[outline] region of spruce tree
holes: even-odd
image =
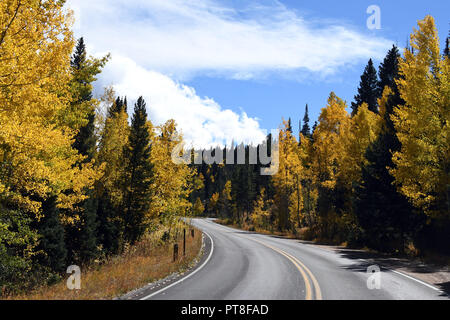
[[[309,138],[311,135],[311,130],[309,124],[310,118],[309,120],[309,115],[308,104],[306,104],[304,117],[303,120],[303,126],[301,130],[302,135]]]
[[[104,129],[102,132],[99,145],[99,162],[106,163],[105,174],[102,179],[96,186],[96,197],[98,201],[97,213],[98,221],[98,241],[102,246],[105,252],[109,254],[115,254],[120,253],[124,246],[123,235],[124,226],[123,219],[123,206],[121,206],[117,198],[117,194],[122,194],[123,182],[120,172],[124,165],[123,147],[128,139],[128,132],[124,137],[122,134],[127,131],[128,125],[127,113],[121,112],[127,110],[123,108],[125,102],[119,97],[108,107]],[[120,181],[115,181],[118,177]]]
[[[354,98],[356,102],[352,102],[352,115],[355,115],[363,102],[367,103],[370,111],[377,113],[378,112],[377,99],[379,94],[378,85],[377,73],[374,67],[372,59],[370,59],[361,77],[360,84],[358,90],[358,94]]]
[[[136,242],[144,234],[146,227],[145,217],[150,207],[150,189],[153,173],[153,167],[150,161],[151,143],[150,138],[150,134],[147,122],[147,117],[146,104],[143,98],[140,96],[134,108],[128,145],[124,149],[124,157],[126,161],[125,170],[126,176],[124,180],[126,184],[124,215],[125,229],[125,239],[132,244]]]
[[[74,147],[81,154],[87,158],[83,162],[89,162],[93,157],[96,145],[95,128],[95,112],[96,102],[93,100],[92,93],[93,88],[92,83],[96,80],[95,76],[100,73],[108,58],[106,57],[102,59],[88,59],[84,39],[80,38],[77,43],[76,48],[71,60],[72,75],[73,79],[71,84],[74,97],[73,102],[75,108],[84,110],[87,115],[86,124],[80,128],[78,133],[75,138]]]
[[[109,118],[113,118],[116,114],[119,114],[122,110],[126,112],[127,112],[127,98],[125,97],[126,98],[117,97],[116,101],[113,104],[108,110],[108,116]]]
[[[291,118],[289,118],[288,121],[287,131],[289,131],[292,135],[293,131],[291,122]]]
[[[95,133],[95,115],[96,101],[92,98],[93,83],[96,79],[96,75],[100,73],[108,58],[98,59],[88,59],[84,39],[80,38],[77,43],[74,53],[71,60],[72,76],[73,76],[72,87],[74,97],[73,101],[74,107],[84,110],[87,115],[86,124],[80,128],[75,138],[73,146],[85,158],[80,164],[90,162],[95,156],[97,140]],[[97,202],[91,190],[86,190],[87,199],[78,205],[80,219],[75,225],[67,227],[66,231],[67,235],[68,257],[73,263],[87,263],[98,255],[96,233],[97,224],[96,209]]]
[[[388,51],[387,55],[384,60],[380,65],[378,73],[379,78],[378,85],[378,97],[381,97],[384,89],[387,86],[395,91],[398,89],[395,83],[395,79],[398,75],[398,59],[400,58],[400,54],[398,49],[394,44],[393,47]]]
[[[397,47],[393,46],[380,66],[379,71],[380,80],[378,84],[378,90],[381,94],[386,85],[391,88],[392,92],[386,104],[382,128],[380,135],[368,148],[365,155],[367,163],[362,169],[362,184],[356,187],[355,196],[355,212],[359,223],[363,230],[363,241],[371,247],[386,251],[403,246],[408,238],[413,237],[413,232],[419,217],[412,213],[412,208],[407,199],[397,191],[393,178],[389,171],[394,165],[392,158],[393,153],[400,150],[401,146],[391,119],[395,107],[404,103],[400,96],[395,80],[398,76],[398,63],[400,56]]]
[[[313,135],[318,125],[317,121],[315,121],[313,127],[312,128],[312,132],[311,137]]]
[[[446,41],[444,52],[444,56],[449,58],[450,60],[450,37],[448,37],[447,36]],[[449,33],[450,35],[450,32]]]
[[[64,272],[67,266],[66,263],[67,252],[65,242],[65,232],[60,220],[59,211],[56,205],[56,197],[52,197],[43,202],[42,209],[45,214],[37,224],[36,228],[41,238],[36,251],[41,252],[37,257],[39,264],[47,268],[51,271],[58,273]]]

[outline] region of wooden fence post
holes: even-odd
[[[178,244],[176,244],[178,243],[174,244],[173,258],[173,262],[175,262],[178,258]]]
[[[186,229],[183,229],[183,256],[185,256],[186,252]]]

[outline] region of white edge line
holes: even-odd
[[[403,276],[409,279],[417,282],[434,290],[442,293],[444,292],[440,289],[436,287],[425,282],[410,276],[404,273],[394,270],[385,267],[385,269],[391,270],[390,271]]]
[[[210,238],[211,242],[211,249],[210,253],[208,257],[203,264],[191,273],[179,280],[155,292],[140,299],[138,300],[147,300],[152,297],[176,285],[191,277],[199,271],[207,264],[211,257],[213,253],[214,249],[214,243],[212,238],[209,234],[204,231],[201,231],[205,234]]]
[[[394,273],[402,276],[416,282],[421,284],[438,292],[446,294],[444,291],[430,284],[413,277],[408,275],[404,273],[381,265],[381,267]],[[365,259],[360,259],[360,261],[363,261],[370,264],[373,263]]]

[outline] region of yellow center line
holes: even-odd
[[[322,298],[320,288],[316,279],[310,270],[301,262],[295,257],[291,255],[280,249],[276,248],[258,240],[243,236],[248,239],[259,243],[279,253],[289,259],[296,267],[300,272],[303,278],[305,283],[306,295],[305,300],[312,300],[312,294],[311,285],[309,281],[308,277],[304,270],[308,273],[312,280],[314,285],[316,296],[316,300],[321,300]]]
[[[310,269],[305,266],[300,260],[295,257],[291,255],[290,256],[298,262],[306,271],[309,275],[313,282],[315,290],[316,300],[322,300],[322,296],[320,287],[317,280],[313,274],[310,270]]]

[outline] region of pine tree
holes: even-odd
[[[303,126],[301,130],[302,135],[305,137],[311,137],[311,132],[309,124],[310,118],[309,120],[309,115],[308,104],[306,104],[305,110],[305,114],[303,120]]]
[[[94,119],[95,121],[95,109],[98,103],[92,96],[92,92],[93,88],[92,84],[96,79],[96,75],[100,73],[108,59],[108,56],[101,59],[88,59],[84,39],[80,37],[71,60],[72,77],[73,77],[71,85],[73,94],[73,109],[83,109],[86,115],[85,124],[81,126],[78,133],[75,138],[74,147],[81,154],[86,157],[84,163],[90,162],[94,155],[96,145],[95,128]]]
[[[88,59],[84,39],[80,38],[77,43],[71,62],[72,73],[73,79],[71,85],[74,97],[73,102],[73,108],[84,109],[87,115],[85,123],[79,130],[77,135],[75,136],[74,147],[79,153],[85,157],[80,163],[89,163],[94,158],[96,150],[97,140],[95,133],[95,114],[98,101],[92,98],[93,83],[96,79],[96,75],[100,73],[108,58],[96,59]],[[87,199],[77,205],[80,212],[80,218],[78,222],[72,225],[67,226],[66,232],[68,235],[67,241],[69,258],[74,263],[87,263],[98,255],[96,233],[97,224],[96,209],[97,202],[93,194],[92,190],[86,190]]]
[[[374,67],[372,59],[370,59],[361,77],[360,86],[359,84],[358,93],[354,98],[356,102],[352,102],[352,115],[356,114],[359,106],[361,106],[364,102],[368,104],[369,110],[376,113],[378,112],[377,99],[379,94],[378,89],[378,82],[376,69]]]
[[[108,110],[108,117],[111,118],[123,111],[125,111],[126,114],[127,112],[127,98],[125,97],[126,98],[117,97],[116,101],[114,102]]]
[[[447,37],[446,40],[446,44],[444,50],[444,57],[446,57],[450,59],[450,37]],[[450,32],[449,33],[450,35]]]
[[[98,240],[108,254],[115,254],[120,252],[124,246],[123,233],[124,225],[122,207],[124,196],[123,183],[124,157],[123,152],[129,136],[129,127],[127,114],[123,108],[118,109],[122,111],[116,112],[116,103],[122,99],[114,99],[112,94],[108,97],[106,102],[110,104],[105,122],[99,143],[98,162],[104,164],[104,174],[95,189],[98,206],[97,212],[98,222]]]
[[[311,136],[313,137],[314,136],[314,132],[316,131],[318,125],[317,121],[315,121],[313,127],[312,128],[312,132]]]
[[[355,213],[359,224],[363,230],[363,236],[362,240],[364,244],[372,248],[385,251],[391,251],[395,249],[401,249],[405,248],[406,241],[414,235],[414,229],[419,223],[419,217],[412,214],[412,208],[408,201],[397,189],[393,183],[394,179],[388,170],[389,166],[393,166],[392,159],[392,154],[388,147],[392,146],[396,143],[392,135],[383,133],[377,139],[368,149],[365,156],[368,162],[362,169],[362,183],[356,187],[355,194]]]
[[[144,233],[147,226],[145,218],[150,208],[150,187],[152,180],[153,172],[153,167],[150,161],[151,145],[149,129],[147,123],[147,117],[146,104],[143,98],[140,96],[135,105],[134,110],[128,144],[124,147],[124,157],[126,160],[125,171],[125,179],[126,187],[124,209],[125,231],[125,239],[132,244],[139,240]]]
[[[382,98],[380,108],[383,119],[381,131],[378,137],[368,148],[365,155],[367,162],[362,169],[362,182],[355,190],[355,211],[358,221],[364,232],[364,242],[371,247],[387,251],[397,248],[403,248],[406,240],[411,238],[418,221],[417,217],[412,216],[412,208],[407,199],[399,193],[394,184],[394,178],[389,172],[389,168],[395,168],[392,158],[393,153],[399,151],[401,147],[391,117],[394,112],[394,108],[405,103],[401,97],[395,80],[399,78],[399,61],[400,55],[396,46],[392,46],[379,69],[379,92],[383,92],[384,88],[389,87]]]
[[[291,118],[289,118],[288,121],[287,131],[289,131],[292,135],[293,131],[293,130],[291,122]]]
[[[46,215],[37,223],[37,228],[38,232],[41,237],[37,250],[43,252],[36,257],[41,265],[47,267],[54,272],[60,273],[65,271],[67,252],[65,242],[65,232],[60,220],[59,211],[56,205],[56,197],[52,197],[43,202],[42,208]]]
[[[382,97],[383,91],[386,86],[392,89],[397,96],[399,96],[398,91],[397,84],[396,86],[395,80],[398,76],[399,63],[400,55],[398,48],[394,45],[388,52],[383,62],[380,64],[378,74],[379,78],[378,85],[378,97]],[[395,102],[401,102],[400,100]],[[393,113],[389,112],[389,115]]]

